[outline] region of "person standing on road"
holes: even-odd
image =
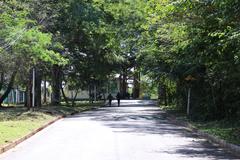
[[[110,94],[112,93],[110,93],[107,98],[109,101],[109,105],[111,108],[112,100],[113,100],[113,96]]]
[[[119,91],[116,96],[116,97],[118,104],[118,108],[120,105],[121,93],[120,95]]]

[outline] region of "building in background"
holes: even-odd
[[[12,89],[9,94],[7,98],[4,100],[4,104],[8,105],[13,104],[23,104],[25,101],[25,92],[19,89]],[[1,94],[3,94],[2,91]]]

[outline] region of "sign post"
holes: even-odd
[[[195,80],[196,80],[193,76],[189,75],[184,79],[189,83],[188,89],[188,93],[187,104],[187,116],[191,115],[190,114],[190,110],[191,100],[191,82]]]

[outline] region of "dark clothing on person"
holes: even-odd
[[[113,97],[110,93],[107,98],[109,101],[109,107],[110,105],[110,108],[112,103]]]
[[[116,97],[118,104],[118,108],[120,105],[120,101],[121,97],[120,93],[117,93]]]

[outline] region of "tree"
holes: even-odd
[[[1,41],[3,42],[3,46],[1,46],[1,60],[4,59],[9,60],[3,62],[2,65],[6,65],[7,70],[1,70],[2,75],[8,76],[7,72],[12,72],[10,80],[7,88],[2,97],[1,95],[0,101],[1,105],[13,86],[16,75],[20,70],[24,68],[28,72],[35,65],[41,61],[51,63],[64,63],[64,60],[59,53],[54,52],[53,50],[49,49],[53,43],[52,42],[52,38],[50,34],[44,33],[40,31],[40,26],[34,24],[34,21],[28,18],[28,11],[24,5],[18,4],[14,1],[10,1],[9,3],[3,1],[3,10],[0,17],[2,24],[1,30],[0,30],[2,37]]]
[[[239,102],[238,100],[230,97],[230,95],[235,95],[238,91],[232,88],[225,88],[230,85],[237,87],[240,79],[236,78],[237,68],[239,68],[239,60],[238,62],[239,53],[236,49],[238,48],[238,32],[236,20],[238,12],[231,12],[229,6],[233,6],[237,10],[238,6],[235,2],[231,2],[227,1],[179,1],[175,3],[171,3],[171,1],[149,1],[145,9],[150,13],[147,18],[148,22],[142,26],[147,31],[142,34],[144,38],[143,41],[144,46],[141,54],[139,54],[138,60],[142,65],[142,69],[153,78],[160,79],[166,78],[176,83],[176,89],[177,97],[180,106],[186,106],[186,102],[187,98],[184,90],[190,86],[184,79],[189,75],[195,77],[196,81],[191,83],[193,98],[191,109],[192,118],[197,118],[220,119],[228,117],[236,117],[237,110],[236,106]],[[228,102],[231,98],[231,104]]]

